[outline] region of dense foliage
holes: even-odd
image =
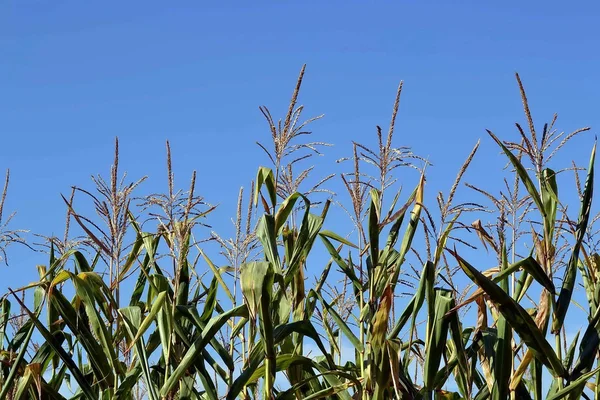
[[[240,189],[234,236],[229,240],[213,232],[204,240],[213,207],[196,194],[194,173],[189,190],[176,191],[167,142],[168,192],[137,199],[133,195],[139,182],[124,183],[118,173],[118,141],[110,178],[95,177],[96,191],[78,188],[66,199],[67,226],[64,238],[47,238],[49,261],[39,269],[39,280],[0,297],[0,398],[5,399],[272,399],[558,399],[599,398],[600,282],[591,211],[595,147],[585,168],[573,165],[579,204],[571,205],[579,214],[572,218],[566,202],[559,197],[557,173],[547,166],[559,149],[585,128],[566,135],[554,129],[555,118],[540,131],[535,128],[523,87],[517,76],[529,132],[518,124],[519,142],[502,141],[489,130],[489,139],[505,154],[509,167],[493,191],[466,184],[470,201],[455,205],[455,195],[479,145],[471,151],[447,195],[439,194],[433,204],[426,204],[426,161],[403,147],[393,147],[394,126],[402,85],[398,90],[388,134],[378,127],[376,150],[356,142],[347,161],[353,171],[336,177],[330,174],[310,185],[313,169],[302,164],[328,144],[302,141],[311,119],[301,123],[302,106],[297,106],[303,68],[284,120],[275,121],[267,108],[260,108],[269,123],[272,144],[260,144],[272,166],[259,168],[248,201]],[[400,168],[412,168],[420,177],[408,195],[402,193],[394,174]],[[582,334],[568,335],[565,325],[574,308],[588,317]],[[76,196],[92,200],[96,216],[79,215],[73,202]],[[2,224],[2,248],[23,238]],[[337,178],[347,193],[333,196],[329,187]],[[348,221],[330,218],[333,208],[346,210]],[[581,285],[587,304],[577,304],[574,294]],[[211,242],[220,246],[220,256],[206,251]],[[482,270],[477,264],[491,259],[493,267]],[[71,238],[69,230],[81,229],[82,237]],[[313,281],[308,272],[320,274]],[[533,299],[534,308],[524,306]]]

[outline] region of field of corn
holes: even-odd
[[[510,141],[488,130],[485,138],[506,158],[506,168],[484,187],[473,186],[463,179],[479,148],[465,149],[465,161],[444,194],[426,195],[429,160],[395,144],[394,129],[403,84],[399,85],[388,129],[375,129],[375,148],[354,141],[348,158],[338,161],[350,169],[342,175],[318,175],[311,162],[329,144],[309,139],[308,124],[321,117],[305,119],[297,102],[305,68],[301,70],[287,113],[278,121],[266,107],[259,108],[268,123],[269,139],[258,144],[266,153],[248,190],[240,189],[233,238],[211,231],[212,199],[197,195],[195,171],[186,190],[175,188],[170,147],[167,141],[167,193],[137,197],[138,181],[127,182],[120,173],[118,140],[109,178],[94,177],[94,190],[76,187],[64,199],[67,218],[64,237],[44,238],[49,261],[38,267],[40,280],[14,287],[0,297],[0,399],[345,399],[537,399],[600,399],[600,284],[598,244],[592,205],[595,147],[586,127],[566,133],[555,128],[556,116],[542,127],[534,124],[523,85],[516,75],[525,114]],[[11,230],[2,216],[9,180],[8,173],[0,204],[0,253],[4,259],[10,245],[26,244],[20,230]],[[578,135],[589,144],[589,154],[575,154],[573,165],[554,165],[563,146]],[[93,204],[96,213],[80,215],[75,199]],[[571,184],[559,187],[556,176],[568,176]],[[334,183],[345,190],[334,195],[330,186]],[[581,330],[566,329],[573,320]]]

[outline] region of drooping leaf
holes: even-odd
[[[272,170],[268,168],[264,167],[260,167],[257,173],[255,190],[254,197],[254,202],[255,206],[258,205],[258,201],[259,197],[263,184],[267,187],[268,192],[272,207],[274,207],[276,203],[276,198],[275,179]]]
[[[495,283],[478,271],[462,258],[454,251],[449,250],[452,255],[456,258],[461,268],[471,280],[484,290],[484,291],[496,305],[503,316],[510,325],[527,345],[537,359],[545,365],[546,365],[552,374],[559,377],[565,376],[565,372],[563,367],[552,347],[547,341],[542,333],[526,310]]]

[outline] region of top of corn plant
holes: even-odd
[[[306,142],[298,140],[304,136],[313,133],[305,129],[309,124],[322,118],[323,114],[301,122],[301,116],[305,106],[296,106],[305,71],[306,65],[304,65],[301,70],[289,104],[288,110],[283,120],[279,119],[277,123],[266,106],[258,107],[268,123],[271,136],[271,149],[259,142],[256,142],[264,151],[273,165],[275,177],[274,181],[277,194],[282,200],[296,192],[300,192],[300,186],[314,168],[312,165],[295,172],[294,168],[304,161],[316,155],[322,155],[320,148],[332,145],[321,141]],[[331,192],[323,187],[324,183],[335,175],[329,174],[303,192],[306,195],[317,192]]]
[[[0,262],[4,262],[8,266],[8,257],[6,251],[9,246],[15,243],[26,244],[23,234],[27,232],[26,230],[14,229],[10,229],[9,225],[16,213],[16,211],[3,218],[4,214],[4,207],[9,185],[10,175],[10,170],[6,171],[4,184],[0,199]]]

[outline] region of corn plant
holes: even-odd
[[[517,77],[529,133],[518,124],[519,142],[503,141],[489,130],[489,138],[507,158],[512,181],[502,180],[500,194],[468,184],[469,199],[458,203],[463,180],[480,147],[478,142],[468,155],[447,193],[431,196],[425,181],[433,166],[407,148],[393,145],[402,84],[398,88],[387,133],[377,126],[375,151],[365,143],[352,142],[352,171],[339,176],[351,202],[351,208],[332,189],[333,173],[311,182],[316,167],[303,165],[328,144],[320,141],[301,142],[308,124],[321,117],[300,121],[303,106],[296,106],[304,73],[303,66],[285,117],[277,123],[266,106],[259,109],[267,120],[273,147],[260,143],[272,167],[259,166],[244,213],[244,189],[239,192],[233,239],[213,232],[203,237],[214,208],[197,194],[195,171],[188,190],[176,190],[170,146],[167,141],[167,193],[143,196],[136,207],[134,194],[142,180],[126,184],[118,175],[119,157],[118,140],[109,180],[95,177],[96,192],[78,187],[65,199],[67,218],[64,239],[47,238],[48,263],[38,266],[39,280],[11,290],[0,298],[0,398],[5,399],[378,399],[557,399],[600,398],[598,357],[600,346],[600,285],[597,271],[600,262],[591,212],[593,193],[595,146],[590,155],[583,186],[579,181],[580,168],[574,167],[579,205],[577,220],[572,220],[556,177],[563,171],[548,166],[560,149],[586,128],[565,135],[554,130],[555,118],[538,135],[521,80]],[[575,303],[587,313],[586,329],[570,338],[565,330]],[[78,214],[78,194],[91,199],[99,219]],[[406,194],[401,189],[398,171],[417,171],[417,181]],[[347,223],[331,218],[335,207],[348,211],[352,232],[346,232]],[[589,306],[580,306],[574,294],[580,286]],[[69,237],[71,220],[86,238]],[[0,236],[0,249],[4,250],[12,236]],[[224,265],[210,251],[217,243]],[[492,253],[492,268],[478,265]],[[466,260],[474,253],[482,256],[472,263]],[[480,205],[480,196],[492,206]],[[533,299],[534,309],[524,305]]]

